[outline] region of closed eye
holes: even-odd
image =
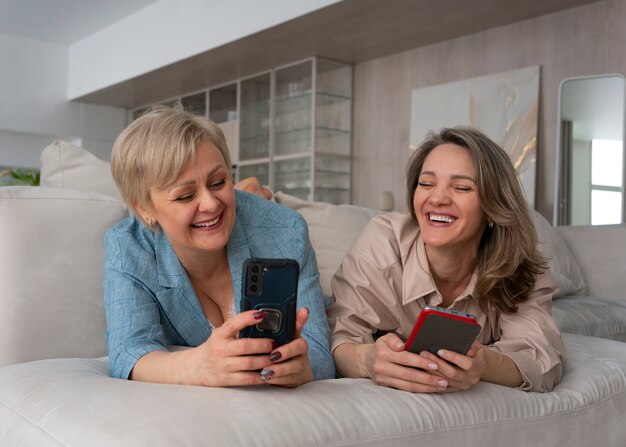
[[[186,194],[176,198],[175,201],[180,202],[188,202],[192,200],[194,196],[194,194]]]
[[[458,186],[453,186],[454,190],[460,192],[470,192],[476,190],[473,187],[464,185],[456,185]]]
[[[222,179],[209,184],[209,188],[213,190],[217,190],[222,188],[225,184],[226,183],[224,179]]]

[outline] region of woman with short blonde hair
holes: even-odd
[[[265,384],[294,387],[312,380],[334,378],[334,365],[329,350],[329,331],[316,261],[304,219],[298,213],[264,198],[234,188],[229,153],[221,129],[208,119],[164,106],[149,111],[130,124],[115,141],[111,162],[113,176],[132,214],[107,232],[104,288],[107,323],[107,344],[111,375],[118,378],[155,382],[215,386],[239,386]],[[292,258],[300,266],[294,339],[281,345],[270,338],[239,338],[240,332],[252,326],[259,327],[267,316],[265,311],[240,311],[242,264],[249,258]],[[253,182],[245,181],[242,188],[257,190],[260,196],[264,191]],[[178,350],[171,346],[184,346],[192,349]]]

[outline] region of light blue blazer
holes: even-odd
[[[157,350],[165,351],[172,345],[196,347],[206,341],[211,334],[211,329],[187,274],[163,232],[152,232],[134,217],[128,217],[108,231],[105,237],[105,249],[106,253],[104,281],[105,306],[107,322],[106,338],[111,376],[118,378],[127,378],[138,359],[147,353]],[[235,308],[239,312],[243,261],[249,257],[288,258],[296,259],[300,266],[298,297],[298,308],[307,307],[311,314],[302,332],[309,346],[308,357],[316,380],[333,378],[336,372],[329,348],[329,328],[325,311],[325,300],[319,282],[319,275],[315,254],[309,239],[307,224],[300,214],[288,208],[251,194],[236,190],[236,219],[227,247],[228,258],[232,276]]]

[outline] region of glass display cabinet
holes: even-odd
[[[236,176],[236,168],[238,161],[239,144],[238,135],[238,82],[230,83],[229,84],[209,89],[208,96],[209,111],[208,115],[210,119],[219,125],[223,132],[230,153],[233,172]]]
[[[271,112],[271,94],[272,72],[267,72],[239,81],[239,153],[237,169],[238,173],[238,179],[254,176],[263,184],[271,186],[271,171],[270,167],[271,161],[270,152],[271,140],[270,124]]]
[[[223,129],[230,153],[236,180],[254,176],[275,191],[281,191],[304,199],[338,204],[351,202],[351,173],[352,65],[314,57],[209,89],[207,99],[199,92],[179,99],[184,109],[208,116]],[[204,108],[208,102],[208,111]]]
[[[352,69],[350,65],[313,57],[304,61],[275,69],[274,150],[273,154],[274,176],[274,189],[308,200],[336,203],[350,203],[350,172],[352,93]]]

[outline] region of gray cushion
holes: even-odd
[[[553,316],[560,330],[566,333],[573,333],[622,341],[626,341],[626,302],[596,298],[587,296],[566,296],[553,300]]]

